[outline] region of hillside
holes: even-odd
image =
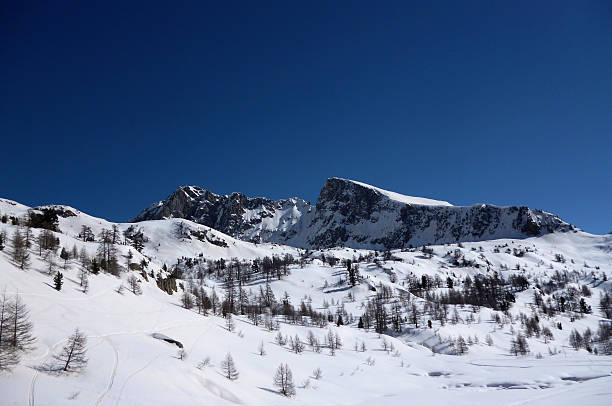
[[[306,249],[272,243],[255,243],[236,239],[208,226],[180,218],[114,224],[65,206],[45,206],[34,210],[3,198],[0,203],[4,249],[0,253],[0,286],[9,298],[18,293],[30,312],[36,344],[11,371],[0,372],[0,387],[4,404],[55,405],[155,405],[216,404],[397,405],[418,401],[432,404],[496,402],[502,404],[609,404],[612,379],[612,356],[603,354],[611,347],[600,326],[610,325],[600,310],[600,296],[610,291],[612,272],[612,237],[554,230],[528,237],[433,245],[387,251],[347,248]],[[76,326],[86,334],[88,365],[82,372],[59,373],[48,366]],[[12,239],[16,231],[25,233],[28,225],[55,224],[59,245],[53,250],[39,249],[36,238],[45,229],[31,228],[30,264],[22,269],[12,256]],[[119,235],[112,245],[118,264],[94,275],[90,264],[99,257],[106,233],[115,226]],[[282,362],[291,368],[297,393],[291,398],[283,397],[273,383],[274,372]],[[373,189],[374,206],[415,204]],[[235,381],[224,378],[221,363],[229,351],[240,375]],[[324,203],[339,200],[332,186],[324,194],[323,206],[349,220],[351,213]],[[524,355],[511,353],[512,341],[521,335],[530,348]],[[180,359],[177,345],[152,337],[160,334],[182,343],[186,358]],[[60,291],[53,289],[53,275],[63,273],[65,281]],[[429,203],[422,210],[453,210],[454,206]],[[570,342],[574,330],[585,338],[575,349]],[[132,294],[128,280],[135,277],[142,293]],[[85,293],[80,281],[85,270],[90,285]],[[80,254],[58,258],[61,248]],[[295,336],[305,345],[296,352]],[[278,331],[288,342],[278,345]],[[259,354],[260,342],[264,344],[266,355]],[[93,242],[82,233],[89,228]],[[549,216],[535,219],[545,225]],[[317,367],[323,374],[314,378]]]

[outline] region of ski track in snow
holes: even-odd
[[[113,368],[111,374],[109,378],[109,382],[105,391],[101,394],[99,396],[94,403],[95,406],[101,405],[101,403],[112,388],[115,378],[118,365],[118,352],[116,347],[112,341],[108,337],[104,337],[104,340],[112,347],[114,355],[114,361]]]
[[[164,352],[158,354],[147,362],[141,367],[136,370],[126,377],[120,389],[115,402],[115,406],[119,405],[125,389],[130,380],[135,376],[143,371],[147,368],[160,357],[165,354],[165,350]],[[193,343],[189,349],[188,353],[191,353],[202,337],[210,331],[212,320],[208,319],[206,321],[206,327],[202,333],[195,339]],[[169,326],[169,327],[158,329],[152,329],[151,334],[155,331],[161,331],[166,330],[174,326]],[[155,321],[154,327],[159,324],[159,316],[156,322]],[[160,312],[161,314],[161,307]]]
[[[35,387],[39,372],[40,371],[36,370],[35,371],[31,380],[29,388],[28,398],[28,402],[29,406],[34,406],[35,402],[35,395],[34,397],[35,391]]]
[[[127,376],[120,389],[119,393],[115,402],[115,406],[119,405],[121,398],[126,387],[130,380],[139,373],[143,371],[147,368],[163,354],[160,353],[151,359],[144,365],[133,372],[129,375]]]
[[[37,380],[40,373],[38,367],[34,368],[34,373],[31,379],[29,387],[28,400],[28,406],[34,406],[35,402],[35,389]],[[63,343],[67,341],[67,339],[62,339],[53,345],[51,349],[47,348],[44,354],[38,357],[31,360],[41,359],[43,360],[43,364],[48,360],[54,350]]]
[[[517,406],[533,404],[539,404],[542,400],[550,398],[557,396],[557,397],[562,394],[575,391],[577,389],[573,386],[576,384],[572,384],[566,389],[559,390],[553,391],[546,391],[541,395],[524,400],[516,402],[511,403],[510,406]]]

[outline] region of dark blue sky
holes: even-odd
[[[240,190],[248,195],[278,198],[298,195],[314,202],[327,177],[336,176],[359,180],[402,193],[445,200],[462,205],[484,202],[502,205],[527,205],[553,212],[589,232],[604,233],[612,230],[612,1],[425,2],[361,2],[195,2],[190,6],[151,2],[84,5],[91,2],[15,2],[0,9],[0,131],[2,142],[0,195],[30,205],[60,202],[111,220],[127,220],[180,185],[196,184],[222,194]]]

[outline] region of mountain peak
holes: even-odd
[[[299,198],[286,199],[277,201],[261,197],[251,198],[239,192],[235,192],[229,195],[219,195],[197,186],[181,186],[175,190],[164,200],[153,204],[141,212],[133,221],[156,220],[170,218],[182,218],[202,224],[220,231],[233,237],[253,242],[268,241],[275,235],[286,231],[299,221],[302,214],[310,212],[311,204]]]
[[[338,184],[353,185],[375,191],[375,192],[392,200],[407,204],[413,204],[435,206],[453,206],[449,202],[443,201],[420,197],[409,196],[379,188],[359,181],[335,177],[327,179],[327,184]]]
[[[379,249],[391,249],[413,246],[487,240],[503,238],[522,238],[560,231],[568,231],[574,228],[553,214],[522,207],[502,207],[481,204],[472,206],[454,206],[445,201],[409,196],[386,190],[358,181],[334,177],[330,177],[322,188],[315,207],[300,198],[273,200],[261,197],[251,198],[239,193],[228,195],[218,195],[197,186],[181,186],[164,200],[150,206],[139,214],[133,221],[139,221],[172,218],[182,218],[202,224],[239,239],[254,242],[274,242],[305,248],[344,246],[354,248]]]

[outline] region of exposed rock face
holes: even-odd
[[[568,231],[574,228],[552,214],[523,207],[501,207],[489,205],[477,205],[469,207],[453,206],[445,202],[399,195],[358,182],[337,178],[330,178],[323,187],[315,207],[298,198],[275,201],[263,198],[248,198],[238,192],[228,196],[220,196],[203,189],[194,187],[183,187],[176,190],[164,201],[151,206],[136,217],[135,221],[176,217],[185,218],[209,226],[232,236],[254,242],[277,242],[307,248],[319,248],[337,246],[346,246],[355,248],[390,249],[427,244],[438,244],[506,238],[521,238],[559,231]]]
[[[301,199],[297,198],[276,201],[264,198],[249,198],[240,193],[234,193],[230,195],[218,195],[202,188],[191,186],[184,186],[176,190],[164,200],[152,205],[137,216],[133,221],[138,221],[171,218],[184,218],[210,227],[237,238],[252,242],[269,241],[275,239],[271,236],[286,231],[299,221],[302,214],[307,213],[312,209],[311,204]]]
[[[35,207],[32,209],[44,212],[48,212],[56,215],[59,217],[65,218],[77,216],[78,210],[72,208],[67,206],[59,205],[48,205],[42,206]]]

